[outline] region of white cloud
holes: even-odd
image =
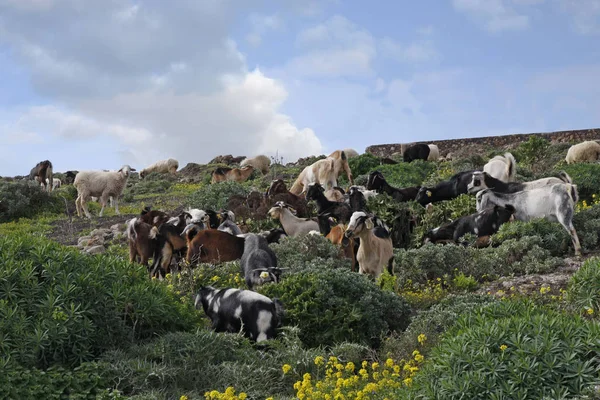
[[[565,11],[572,16],[572,23],[575,30],[577,32],[584,35],[591,35],[600,34],[600,0],[559,0],[561,10]]]
[[[284,21],[278,14],[269,15],[265,15],[254,13],[252,13],[248,18],[251,28],[250,32],[246,36],[246,41],[254,47],[258,47],[262,42],[262,38],[268,31],[278,31],[284,28]]]
[[[456,10],[467,14],[478,23],[482,25],[490,32],[511,31],[523,30],[529,28],[529,16],[520,14],[509,5],[507,0],[453,0],[453,5]]]

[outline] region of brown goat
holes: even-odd
[[[187,253],[186,260],[189,264],[196,263],[211,263],[233,261],[241,258],[243,254],[245,239],[225,232],[214,229],[206,229],[197,233],[193,232],[188,232],[187,241]]]
[[[227,181],[235,181],[240,183],[245,182],[254,170],[254,167],[249,165],[242,168],[234,168],[220,167],[215,170],[212,174],[211,184],[212,183]]]
[[[48,160],[39,162],[30,172],[29,177],[30,180],[35,180],[40,183],[44,186],[44,190],[51,192],[53,183],[53,168],[52,163]],[[48,182],[45,180],[48,179]]]
[[[305,218],[309,217],[308,208],[308,203],[304,197],[294,194],[287,190],[286,186],[283,180],[279,179],[272,182],[266,194],[269,206],[271,206],[281,201],[290,206],[296,210],[296,215],[301,218]]]
[[[151,210],[147,206],[141,213],[140,220],[150,225],[158,227],[169,220],[170,218],[168,214],[164,212],[157,210]]]
[[[141,218],[134,218],[128,222],[127,231],[129,250],[129,258],[130,262],[137,262],[143,265],[147,266],[149,258],[153,255],[158,243],[152,230],[153,226],[142,221]]]
[[[330,232],[327,234],[326,238],[330,240],[333,244],[341,246],[341,251],[345,258],[351,259],[351,270],[353,273],[356,269],[356,259],[354,249],[355,245],[354,242],[354,238],[350,239],[347,245],[343,244],[344,235],[346,228],[344,224],[339,224],[331,228]]]

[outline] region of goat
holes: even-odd
[[[284,314],[283,306],[277,298],[271,299],[261,294],[249,290],[231,289],[233,288],[217,289],[207,286],[201,288],[195,297],[194,306],[198,309],[201,305],[205,313],[211,320],[213,329],[217,332],[225,332],[236,333],[243,330],[246,337],[258,343],[276,337],[277,329],[281,324]]]
[[[326,237],[331,243],[335,245],[339,245],[342,253],[344,257],[351,260],[351,270],[353,273],[356,269],[356,255],[355,242],[358,238],[351,238],[348,240],[344,240],[345,236],[344,236],[346,228],[344,224],[338,224],[330,229],[326,236]]]
[[[53,188],[48,182],[53,182],[53,168],[52,164],[49,160],[45,160],[38,163],[35,167],[31,169],[29,176],[29,180],[35,180],[43,186],[45,191],[51,192]]]
[[[529,190],[561,183],[572,183],[572,180],[566,172],[562,171],[559,174],[559,178],[553,177],[544,178],[528,182],[510,182],[506,183],[493,177],[486,172],[475,171],[473,172],[471,181],[467,186],[468,193],[476,193],[485,189],[490,189],[500,193],[512,193]]]
[[[242,237],[235,236],[228,233],[214,229],[206,229],[199,232],[188,231],[186,234],[187,242],[187,251],[186,260],[188,264],[197,263],[215,263],[220,262],[233,261],[241,258],[244,251],[244,245],[245,239]]]
[[[171,219],[168,214],[164,212],[157,210],[151,210],[150,207],[145,207],[142,211],[140,215],[140,220],[150,225],[158,227],[169,220]]]
[[[393,276],[393,248],[389,230],[381,226],[376,226],[373,220],[373,216],[362,211],[358,211],[353,213],[349,224],[345,233],[345,238],[348,240],[354,237],[360,238],[360,243],[356,257],[359,264],[359,274],[367,273],[377,278],[383,273],[384,266],[387,264],[388,272]]]
[[[158,245],[158,241],[155,234],[155,231],[152,230],[153,226],[145,222],[140,218],[133,218],[127,222],[127,232],[129,251],[129,262],[138,262],[146,267],[149,259],[154,253]]]
[[[245,182],[247,180],[254,170],[254,166],[248,165],[242,168],[238,168],[218,167],[212,174],[211,184],[226,181],[235,181],[239,183]]]
[[[77,216],[81,216],[83,210],[88,218],[92,218],[89,212],[86,204],[91,196],[99,197],[102,207],[99,216],[101,217],[106,206],[107,201],[112,195],[115,207],[115,213],[119,216],[118,199],[124,188],[131,171],[137,171],[128,165],[124,165],[117,171],[82,171],[77,174],[74,181],[74,186],[77,188],[78,194],[76,201]]]
[[[310,183],[320,183],[327,189],[337,186],[337,180],[343,169],[346,173],[350,184],[354,184],[352,174],[344,151],[337,150],[324,159],[319,160],[312,164],[304,168],[290,189],[290,192],[296,195],[300,195],[306,191]]]
[[[158,227],[153,227],[153,234],[157,239],[158,242],[153,255],[153,263],[150,269],[150,277],[163,277],[170,272],[170,266],[173,259],[173,256],[176,252],[180,254],[184,252],[188,244],[184,237],[184,231],[181,226],[168,223],[164,223]],[[188,229],[185,234],[190,236],[191,232]]]
[[[212,210],[187,209],[187,212],[193,217],[189,223],[196,223],[201,222],[205,224],[209,228],[213,229],[217,229],[221,222],[219,218],[218,213]]]
[[[273,180],[266,194],[267,199],[271,205],[275,204],[280,201],[283,202],[296,210],[298,217],[304,218],[308,217],[308,205],[306,200],[301,196],[294,194],[287,190],[286,186],[283,180],[279,179],[277,180]]]
[[[274,228],[268,231],[261,232],[260,235],[266,238],[266,239],[269,244],[274,243],[279,243],[280,241],[283,237],[287,237],[287,235],[283,229],[279,228]]]
[[[279,282],[281,271],[277,266],[277,258],[275,254],[268,244],[267,240],[263,237],[256,234],[250,234],[245,237],[244,251],[240,263],[248,288],[252,290],[254,286],[261,285],[267,282]]]
[[[234,235],[238,235],[243,234],[239,227],[235,224],[234,219],[235,221],[235,214],[231,211],[223,211],[218,214],[220,218],[221,222],[217,229]]]
[[[462,194],[466,194],[468,185],[472,178],[474,171],[464,171],[456,174],[432,188],[426,187],[421,187],[415,199],[420,204],[424,206],[429,203],[433,203],[441,201],[453,199]]]
[[[487,173],[491,176],[501,181],[505,182],[509,182],[514,181],[515,176],[516,172],[516,161],[511,153],[505,153],[505,155],[503,156],[498,155],[489,160],[483,167],[483,172]]]
[[[157,161],[157,162],[141,170],[139,173],[140,178],[142,179],[149,174],[154,172],[159,173],[165,173],[176,174],[179,164],[177,160],[170,158],[169,159]]]
[[[429,155],[431,151],[430,147],[425,144],[416,144],[409,147],[404,151],[403,156],[403,160],[409,163],[413,161],[418,159],[423,160],[428,160]],[[439,156],[439,150],[438,152],[438,158]]]
[[[549,186],[541,187],[525,191],[521,191],[513,193],[499,193],[486,189],[477,193],[477,209],[482,210],[493,205],[497,205],[505,207],[509,205],[515,208],[514,218],[521,221],[528,221],[535,218],[543,218],[554,222],[558,221],[567,231],[571,236],[575,251],[576,256],[581,256],[581,248],[578,237],[572,222],[575,205],[578,201],[577,186],[566,182]]]
[[[60,179],[58,178],[53,178],[52,181],[52,190],[54,190],[61,187],[62,183]],[[46,185],[50,185],[50,181],[47,177],[46,179]],[[43,187],[46,186],[42,183],[39,184]]]
[[[397,201],[402,202],[410,201],[415,199],[421,187],[420,186],[404,188],[402,189],[393,187],[387,183],[380,171],[374,171],[369,174],[367,185],[367,190],[374,190],[378,193],[385,193],[389,195]]]
[[[318,214],[326,213],[335,218],[339,223],[347,223],[350,219],[352,212],[348,204],[340,202],[334,202],[327,200],[324,194],[324,188],[318,183],[314,183],[309,185],[306,195],[306,201],[314,200],[316,202]]]
[[[429,144],[428,146],[430,150],[429,155],[428,153],[427,161],[437,161],[440,159],[440,155],[438,146],[433,144]]]
[[[570,147],[565,158],[565,160],[568,164],[580,162],[593,162],[597,161],[600,154],[600,144],[595,141],[586,141],[574,145]]]
[[[279,220],[286,234],[291,237],[296,237],[305,235],[312,231],[319,231],[319,226],[317,222],[310,220],[298,218],[292,212],[296,210],[290,209],[284,202],[278,202],[268,212],[271,217]]]

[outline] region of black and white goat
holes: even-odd
[[[374,171],[369,174],[366,188],[369,190],[374,190],[378,193],[386,193],[399,202],[404,202],[414,200],[419,192],[420,186],[404,188],[396,188],[388,184],[380,171]]]
[[[324,196],[325,189],[318,183],[313,183],[308,185],[308,189],[306,193],[306,201],[314,200],[317,206],[317,210],[318,214],[326,213],[337,220],[340,223],[346,223],[349,221],[352,214],[349,204],[342,202],[336,202],[330,201]]]
[[[490,189],[499,193],[511,193],[549,186],[560,183],[573,183],[570,177],[566,172],[562,171],[559,173],[559,177],[550,177],[528,182],[509,182],[507,183],[493,177],[486,172],[476,171],[472,175],[472,179],[467,187],[469,193],[476,193],[485,189]]]
[[[277,337],[277,328],[282,324],[284,312],[282,303],[276,298],[272,299],[253,291],[228,288],[222,289],[216,289],[209,286],[201,288],[199,292],[195,297],[195,306],[198,310],[201,305],[205,313],[211,320],[213,329],[217,332],[225,332],[236,333],[242,330],[248,339],[260,342]]]
[[[227,232],[233,235],[241,235],[242,231],[235,222],[235,214],[231,211],[226,210],[219,213],[218,214],[221,222],[217,229],[221,231]]]
[[[267,282],[279,282],[281,271],[277,266],[277,258],[274,252],[269,246],[267,240],[262,236],[255,234],[250,234],[245,236],[244,251],[240,262],[247,286],[252,290],[254,286],[261,285]]]
[[[529,190],[512,193],[499,193],[486,189],[477,193],[477,209],[482,210],[494,205],[498,205],[506,207],[510,205],[514,207],[515,211],[514,215],[516,220],[527,221],[537,218],[544,218],[550,221],[558,222],[568,231],[571,236],[575,251],[576,256],[581,256],[581,246],[576,232],[572,222],[576,202],[577,204],[578,197],[576,185],[562,183],[553,185],[541,187]]]
[[[415,199],[418,203],[424,206],[429,203],[433,203],[453,199],[462,194],[466,194],[468,191],[468,184],[472,181],[472,177],[475,171],[464,171],[456,174],[451,177],[446,181],[441,182],[434,187],[421,187]]]

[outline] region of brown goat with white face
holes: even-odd
[[[53,168],[52,163],[48,160],[39,162],[30,172],[29,177],[30,180],[35,180],[43,186],[45,191],[51,192],[53,187],[52,188],[53,180]]]
[[[242,168],[232,168],[220,167],[215,170],[212,175],[211,183],[214,183],[226,181],[235,181],[241,183],[246,181],[254,170],[254,166],[248,165]]]

